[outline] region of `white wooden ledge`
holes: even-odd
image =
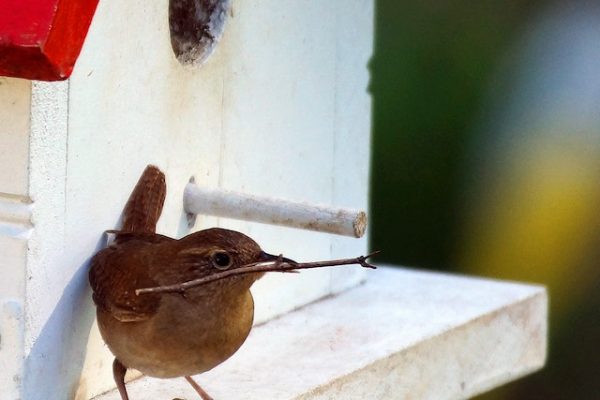
[[[216,400],[356,399],[463,399],[486,391],[539,369],[544,365],[546,354],[547,320],[547,294],[543,287],[401,269],[381,268],[371,273],[366,284],[337,296],[320,301],[255,328],[241,350],[224,364],[196,378]],[[143,378],[128,384],[131,400],[184,398],[190,400],[199,398],[183,379],[165,380]],[[119,400],[118,393],[112,392],[95,398],[99,400]]]

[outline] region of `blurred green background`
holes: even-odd
[[[376,0],[376,49],[371,63],[373,104],[373,142],[371,192],[371,248],[383,250],[380,261],[417,267],[546,284],[551,296],[549,357],[546,369],[479,398],[486,399],[600,399],[600,269],[597,262],[600,252],[600,10],[597,1],[556,2],[515,0],[445,1]]]

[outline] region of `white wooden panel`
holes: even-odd
[[[82,273],[76,273],[82,266],[82,261],[70,257],[70,249],[78,246],[78,242],[65,243],[66,185],[68,106],[69,86],[67,82],[53,83],[34,82],[32,86],[29,193],[32,201],[32,221],[33,227],[28,244],[26,296],[25,301],[25,367],[22,392],[22,399],[53,399],[65,398],[78,374],[82,359],[74,354],[81,351],[80,343],[82,335],[75,336],[81,329],[86,330],[89,319],[82,318],[82,304],[86,303],[89,295]]]
[[[23,301],[24,295],[26,258],[27,252],[27,240],[18,235],[14,238],[13,231],[7,231],[0,225],[0,254],[2,258],[0,269],[2,276],[0,280],[0,372],[0,386],[2,390],[1,398],[8,398],[15,399],[20,396],[21,382],[23,378],[22,363],[23,358],[24,322]],[[0,215],[0,223],[4,226],[3,216]],[[0,208],[4,201],[0,196]]]
[[[2,392],[0,395],[4,399],[20,399],[21,387],[23,377],[22,372],[23,348],[23,305],[21,301],[13,300],[0,299],[0,331],[2,342],[2,348],[0,352],[0,367],[2,371],[0,375],[0,384],[2,388]]]
[[[0,236],[0,251],[3,261],[0,265],[0,272],[3,276],[0,280],[0,301],[16,301],[21,302],[24,296],[25,286],[25,262],[27,251],[27,241],[22,238],[9,236],[4,234]],[[0,327],[0,337],[4,334]],[[19,260],[22,262],[7,262],[15,260]]]
[[[367,87],[369,83],[369,74],[367,62],[371,56],[373,44],[374,18],[374,2],[365,0],[349,0],[336,7],[336,69],[335,124],[334,128],[335,138],[332,204],[339,204],[357,209],[368,209],[368,199],[371,126],[371,100],[367,93]],[[342,258],[354,253],[365,253],[367,249],[369,230],[361,241],[350,238],[337,236],[331,238],[332,244],[332,258]],[[357,281],[366,278],[366,271],[358,269],[351,270],[331,269],[331,292],[338,292],[355,285]]]
[[[31,83],[26,80],[6,78],[0,77],[0,158],[3,168],[0,168],[0,193],[23,195],[27,192],[29,134]]]
[[[283,198],[329,204],[332,199],[334,101],[335,95],[335,2],[309,1],[287,1],[284,6],[276,0],[258,2],[238,1],[233,4],[233,19],[222,45],[229,58],[225,80],[224,117],[221,182],[224,188]],[[264,278],[255,286],[256,318],[259,322],[327,294],[329,289],[330,270],[304,272],[294,278],[273,274]],[[321,259],[330,257],[330,236],[297,230],[244,222],[223,220],[220,225],[246,232],[256,239],[267,251],[300,260]]]
[[[31,89],[31,83],[25,80],[0,78],[0,258],[0,371],[0,385],[1,389],[0,398],[16,399],[20,396],[23,374],[22,361],[24,357],[24,309],[27,251],[27,240],[31,231],[31,204],[28,193],[29,135],[29,124]]]

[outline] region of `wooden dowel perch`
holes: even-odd
[[[360,238],[364,235],[367,224],[367,217],[364,211],[297,202],[282,199],[258,196],[220,189],[201,187],[195,184],[192,178],[186,187],[184,193],[184,208],[192,222],[196,214],[201,214],[291,227]]]

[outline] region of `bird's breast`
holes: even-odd
[[[226,296],[224,292],[211,295],[191,290],[185,297],[178,294],[165,294],[161,300],[161,305],[157,313],[147,320],[139,322],[121,322],[104,312],[98,310],[98,319],[101,332],[107,344],[118,359],[129,368],[137,369],[147,375],[164,378],[192,375],[210,370],[234,354],[244,342],[248,335],[253,324],[254,306],[252,296],[249,290],[235,295]]]

